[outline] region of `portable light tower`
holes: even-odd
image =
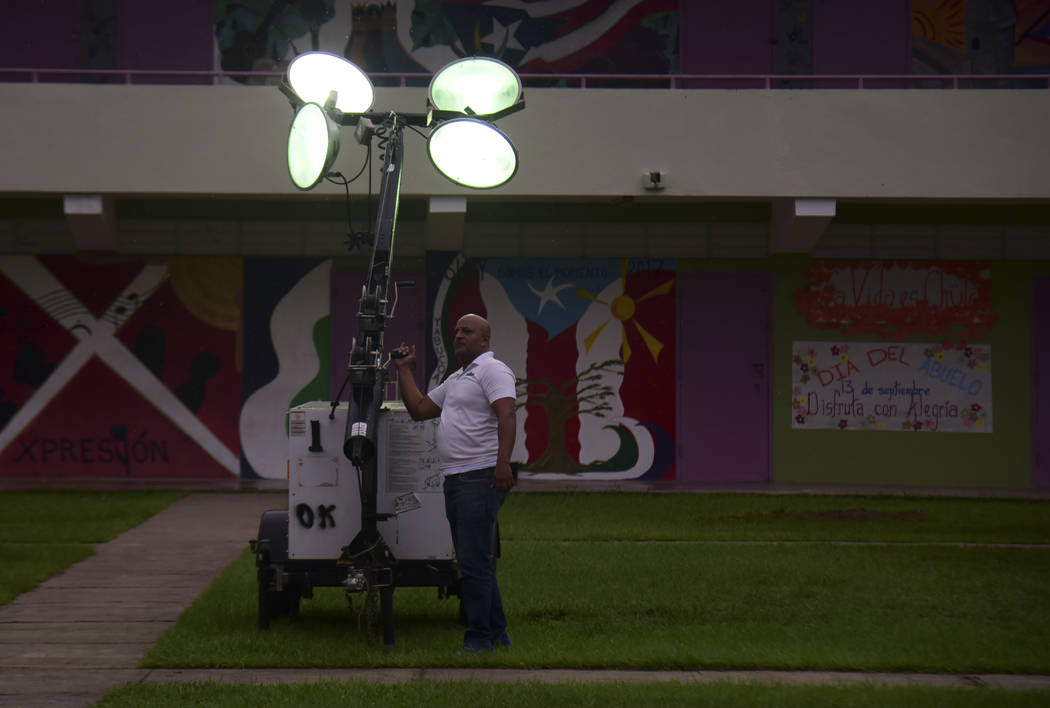
[[[344,58],[324,52],[302,53],[291,62],[279,87],[295,109],[287,144],[288,175],[299,190],[310,190],[326,177],[338,153],[341,127],[364,125],[354,133],[362,141],[380,138],[383,154],[372,256],[357,315],[358,331],[351,347],[348,368],[350,390],[342,452],[357,472],[360,502],[360,530],[336,558],[322,568],[300,568],[308,585],[295,591],[297,575],[279,567],[281,524],[284,530],[284,560],[288,559],[288,512],[265,512],[256,547],[260,598],[260,627],[267,627],[271,615],[298,610],[298,597],[327,579],[352,591],[378,592],[381,605],[384,641],[388,648],[393,645],[393,591],[397,578],[398,562],[377,526],[394,514],[377,511],[378,455],[382,449],[377,438],[389,359],[384,359],[383,337],[388,315],[389,287],[404,153],[404,129],[409,126],[430,131],[427,142],[428,158],[440,173],[455,183],[477,189],[496,188],[516,173],[519,155],[508,137],[491,123],[525,107],[520,79],[510,67],[498,60],[479,57],[456,60],[437,72],[430,83],[424,113],[374,111],[375,91],[365,72]],[[332,402],[332,418],[339,402]]]

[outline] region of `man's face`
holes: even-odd
[[[468,363],[482,353],[488,350],[489,342],[488,329],[482,319],[472,316],[465,316],[458,321],[454,331],[453,344],[454,351],[458,359],[464,364]]]

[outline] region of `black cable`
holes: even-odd
[[[367,146],[367,150],[366,157],[361,167],[355,175],[347,181],[340,171],[330,172],[326,175],[326,179],[332,183],[346,185],[355,181],[359,178],[369,164],[370,162],[371,143],[369,142]],[[343,179],[341,181],[337,181],[331,177],[338,176]]]
[[[348,233],[353,235],[354,231],[352,221],[352,216],[351,199],[349,187],[350,182],[344,179],[343,183],[346,199],[346,209],[348,224]]]
[[[334,419],[336,410],[340,399],[350,379],[350,374],[348,373],[336,396],[331,403],[331,410],[329,415],[329,419]]]
[[[405,124],[408,128],[419,135],[425,139],[429,139],[429,137],[426,133],[422,132],[419,128],[410,124]]]
[[[339,171],[330,172],[324,176],[327,181],[344,186],[346,197],[346,207],[348,224],[347,251],[352,251],[362,245],[367,245],[372,242],[371,233],[371,224],[368,232],[355,232],[352,220],[352,210],[349,186],[352,182],[356,181],[371,164],[371,141],[366,145],[366,155],[361,167],[352,178],[348,179]],[[370,176],[369,200],[371,196],[371,174]]]
[[[369,226],[368,233],[372,235],[373,231],[372,211],[371,206],[373,191],[372,172],[373,174],[372,163],[371,139],[369,142],[369,148],[367,156],[368,162],[368,199],[369,209],[368,207]]]

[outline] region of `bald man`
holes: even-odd
[[[420,391],[410,370],[415,360],[415,347],[403,345],[394,351],[401,398],[414,421],[441,417],[438,442],[444,485],[446,511],[461,577],[461,600],[467,624],[462,652],[477,653],[511,645],[496,576],[496,529],[498,511],[515,482],[510,465],[516,429],[514,373],[489,350],[491,329],[486,319],[472,313],[458,319],[452,344],[461,368],[426,395]]]

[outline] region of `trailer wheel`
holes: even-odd
[[[268,628],[269,620],[276,617],[287,617],[294,618],[299,616],[301,593],[298,588],[288,587],[280,591],[265,589],[260,589],[260,628],[264,629]],[[267,627],[262,627],[262,619],[265,614]]]
[[[258,594],[258,623],[260,630],[269,629],[271,618],[285,615],[298,616],[300,592],[293,588],[277,589],[277,574],[287,559],[288,533],[288,510],[268,510],[261,516],[258,539],[253,543],[256,555]]]
[[[270,614],[267,600],[268,586],[269,585],[268,574],[263,568],[259,568],[257,573],[258,589],[258,625],[260,630],[265,630],[269,629],[270,623]]]

